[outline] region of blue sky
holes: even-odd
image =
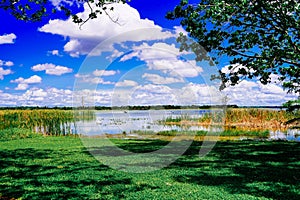
[[[81,29],[67,18],[59,13],[45,18],[40,22],[27,22],[19,21],[4,11],[0,10],[1,19],[0,38],[0,106],[69,106],[81,104],[83,98],[86,105],[125,105],[190,104],[219,104],[226,95],[229,99],[229,103],[243,106],[260,105],[280,105],[287,100],[296,98],[296,95],[286,93],[276,82],[276,76],[271,77],[275,80],[270,85],[264,86],[256,80],[244,81],[238,86],[226,88],[222,93],[217,91],[217,82],[210,82],[209,77],[220,69],[227,72],[227,63],[221,63],[217,66],[209,67],[207,63],[198,63],[193,60],[193,54],[189,52],[180,52],[176,39],[179,32],[186,33],[178,21],[171,21],[164,18],[166,12],[173,9],[179,1],[167,1],[163,3],[160,1],[132,0],[130,4],[116,4],[114,11],[109,14],[111,18],[117,20],[116,24],[105,15],[84,24]],[[86,6],[78,10],[82,16],[86,16],[88,11]]]

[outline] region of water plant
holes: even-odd
[[[227,128],[232,128],[250,130],[248,129],[255,130],[260,130],[264,129],[273,130],[283,130],[289,127],[284,123],[289,120],[300,117],[300,112],[288,112],[284,110],[265,109],[251,108],[230,108],[225,111],[224,117],[221,112],[210,112],[204,113],[202,117],[198,118],[195,123],[195,119],[191,120],[187,118],[174,118],[176,119],[168,118],[165,120],[165,124],[176,124],[183,125],[181,124],[200,125],[207,125],[218,124],[223,125]]]
[[[74,111],[68,110],[44,109],[38,110],[0,110],[0,130],[6,129],[17,128],[29,129],[29,130],[48,135],[68,135],[76,133],[76,126],[75,122],[79,120],[89,120],[94,119],[94,115],[93,111],[79,110]]]

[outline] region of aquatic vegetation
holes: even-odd
[[[42,133],[48,135],[65,135],[76,134],[76,126],[75,122],[79,120],[91,120],[95,118],[93,111],[87,110],[78,110],[74,111],[68,110],[44,109],[38,110],[0,110],[0,130],[15,128],[28,129],[35,132]]]
[[[204,113],[202,117],[198,118],[197,120],[193,119],[191,120],[183,118],[169,119],[165,119],[165,124],[190,125],[201,125],[207,126],[215,124],[223,125],[227,129],[232,129],[255,130],[284,130],[288,128],[287,124],[285,122],[292,119],[296,118],[300,116],[300,112],[288,112],[284,110],[261,109],[253,108],[228,108],[225,113],[223,117],[221,113],[210,112]]]

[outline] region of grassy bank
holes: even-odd
[[[132,134],[145,135],[170,136],[205,136],[209,135],[222,136],[244,136],[260,138],[266,138],[269,136],[270,132],[267,130],[248,130],[250,131],[244,130],[226,130],[218,132],[210,132],[202,130],[196,131],[183,131],[171,130],[167,130],[165,131],[160,131],[156,133],[157,132],[151,131],[133,131],[128,135]]]
[[[10,129],[6,129],[0,130],[0,141],[4,141],[15,140],[29,138],[34,138],[41,137],[42,135],[32,131],[33,130],[21,128],[8,128]]]
[[[132,174],[113,170],[94,159],[83,146],[79,138],[65,137],[49,137],[33,138],[0,142],[0,199],[20,198],[25,199],[248,199],[298,199],[300,192],[300,170],[300,143],[292,142],[262,142],[252,141],[218,142],[211,152],[203,158],[198,157],[201,142],[193,142],[189,149],[176,162],[161,170],[149,173],[139,174]],[[112,141],[121,148],[134,152],[145,152],[157,149],[168,143],[160,140],[122,140],[116,139]],[[104,153],[105,147],[98,151]]]

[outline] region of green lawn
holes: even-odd
[[[194,142],[187,152],[174,163],[162,170],[140,174],[128,173],[111,169],[97,161],[83,146],[79,138],[65,137],[38,137],[0,142],[0,199],[99,199],[246,199],[298,199],[300,195],[300,143],[292,142],[237,141],[225,142],[219,142],[209,154],[203,158],[198,157],[201,142]],[[113,141],[120,147],[135,152],[143,152],[152,150],[166,144],[166,142],[155,140],[151,141],[141,140],[122,140],[114,139]]]

